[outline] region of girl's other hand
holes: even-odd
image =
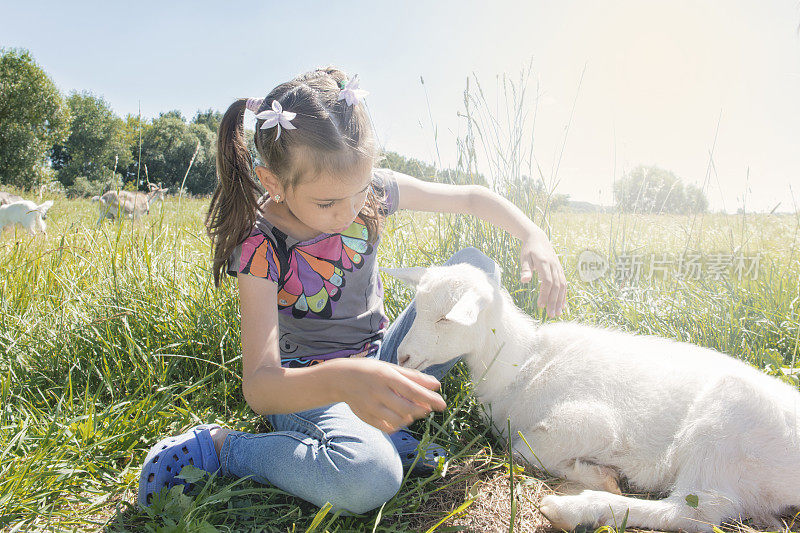
[[[539,293],[537,304],[539,308],[547,308],[548,316],[552,318],[562,313],[566,299],[566,280],[562,266],[549,240],[543,230],[538,227],[528,233],[527,237],[523,239],[520,250],[521,282],[526,283],[532,280],[532,269],[537,272],[540,283]]]
[[[392,433],[426,416],[433,410],[441,411],[447,406],[441,396],[436,392],[440,387],[440,382],[431,376],[418,371],[371,358],[359,359],[341,358],[323,364],[342,368],[337,380],[340,395],[358,417],[367,423],[387,433]]]

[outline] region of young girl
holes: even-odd
[[[224,271],[239,278],[244,399],[255,412],[266,416],[276,431],[264,434],[249,434],[213,425],[196,426],[180,436],[164,439],[150,450],[140,476],[139,504],[148,506],[154,494],[183,481],[175,477],[186,463],[213,472],[266,482],[322,507],[327,502],[343,512],[362,513],[383,505],[399,490],[405,468],[415,461],[418,441],[402,428],[446,405],[436,390],[454,361],[419,371],[397,366],[397,348],[416,317],[413,301],[390,328],[383,307],[383,290],[376,263],[383,219],[399,209],[472,214],[503,228],[521,240],[521,281],[528,282],[535,268],[541,283],[538,305],[552,316],[560,314],[565,301],[566,279],[546,234],[511,203],[483,187],[428,183],[390,170],[373,168],[379,155],[357,78],[350,79],[339,69],[327,68],[309,72],[274,88],[264,99],[239,99],[226,112],[219,128],[217,162],[219,182],[211,203],[206,223],[213,242],[213,275],[218,286]],[[470,262],[501,281],[498,264],[472,247],[451,256],[447,263]],[[251,174],[252,163],[242,129],[245,108],[256,113],[255,146],[264,165],[255,167],[256,181]],[[420,471],[430,471],[444,449],[433,444],[416,463]]]

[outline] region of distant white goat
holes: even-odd
[[[460,264],[446,267],[385,269],[387,273],[416,286],[416,319],[397,351],[400,365],[419,369],[463,355],[475,382],[474,392],[483,403],[489,404],[496,431],[503,432],[510,417],[512,436],[524,435],[534,453],[517,437],[512,450],[529,464],[590,488],[576,495],[544,497],[540,509],[555,527],[570,530],[581,524],[594,526],[619,524],[629,510],[628,527],[663,530],[708,531],[725,519],[750,517],[762,524],[780,528],[778,517],[800,504],[800,391],[720,352],[686,343],[567,322],[539,325],[515,306],[508,292],[472,265]],[[620,476],[638,491],[670,493],[665,499],[654,501],[621,496],[619,488]]]
[[[21,201],[25,200],[21,197],[11,193],[0,191],[0,206]]]
[[[40,205],[28,200],[22,200],[0,206],[0,234],[8,226],[16,224],[21,226],[27,230],[29,234],[34,234],[38,231],[46,234],[46,226],[45,221],[47,211],[53,206],[53,201],[49,200]]]
[[[109,191],[98,197],[93,197],[91,201],[99,201],[99,217],[96,225],[100,226],[105,218],[115,219],[118,214],[134,219],[149,212],[150,205],[158,199],[162,200],[167,189],[151,183],[149,184],[150,192],[146,193],[126,191]]]

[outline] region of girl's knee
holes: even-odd
[[[446,264],[469,262],[468,259],[479,258],[489,258],[478,249],[474,247],[466,247],[456,252],[447,260]]]
[[[365,461],[350,465],[342,471],[342,476],[329,500],[332,505],[334,511],[339,509],[351,513],[360,514],[368,512],[381,506],[395,495],[401,487],[403,476],[403,469],[399,456],[395,453],[390,456],[377,457],[372,460]]]
[[[500,269],[498,264],[491,258],[487,256],[481,251],[474,247],[466,247],[453,254],[444,264],[447,265],[466,263],[481,269],[488,273],[499,276]]]

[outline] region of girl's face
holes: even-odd
[[[314,180],[303,181],[294,188],[276,190],[274,194],[281,194],[282,200],[279,206],[285,206],[298,221],[310,229],[320,233],[342,233],[349,227],[364,205],[372,180],[371,164],[365,168],[360,168],[345,176],[332,176],[324,174]]]

